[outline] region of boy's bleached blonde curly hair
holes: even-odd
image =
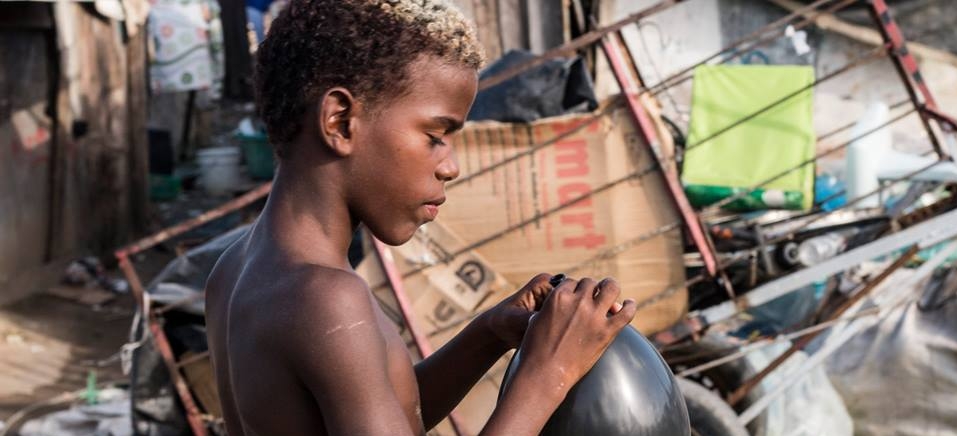
[[[477,69],[484,63],[484,56],[473,27],[455,7],[442,0],[292,0],[272,24],[270,31],[258,50],[255,73],[255,91],[260,115],[266,126],[270,141],[281,158],[302,127],[302,120],[308,106],[315,103],[324,92],[333,86],[342,86],[350,90],[364,103],[373,107],[401,94],[406,90],[410,79],[407,66],[421,55],[433,55],[451,64]]]

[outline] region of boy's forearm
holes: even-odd
[[[465,395],[508,349],[491,331],[484,315],[480,315],[456,336],[433,354],[415,366],[415,371],[419,387],[422,417],[426,430],[434,427],[458,404]]]
[[[561,378],[540,367],[536,369],[533,365],[522,368],[511,379],[495,409],[479,436],[531,436],[538,435],[553,412],[564,399],[570,387],[555,381]]]

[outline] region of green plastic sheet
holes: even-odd
[[[812,158],[815,152],[815,138],[813,126],[813,100],[810,85],[814,80],[814,69],[808,66],[748,65],[718,65],[697,67],[694,74],[691,120],[689,128],[688,145],[683,164],[682,179],[690,202],[697,207],[703,207],[739,192],[746,191]],[[749,210],[773,208],[810,209],[813,201],[814,166],[811,162],[762,186],[758,190],[726,206],[730,210]],[[751,115],[805,87],[809,87],[771,109],[756,116]],[[752,117],[739,125],[729,128],[740,120]]]

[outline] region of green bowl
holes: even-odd
[[[238,139],[245,158],[248,172],[253,179],[262,180],[268,180],[273,178],[275,166],[273,152],[272,148],[268,142],[266,135],[261,134],[250,136],[251,135],[236,134],[236,138]]]

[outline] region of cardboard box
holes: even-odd
[[[414,313],[413,323],[427,336],[433,349],[438,349],[465,327],[474,315],[488,309],[518,289],[491,268],[490,263],[477,253],[467,252],[451,259],[450,254],[461,250],[467,243],[438,222],[433,222],[422,227],[408,244],[390,249],[398,270],[404,274],[425,264],[431,267],[404,279],[403,286]],[[496,404],[500,384],[512,353],[501,358],[465,397],[455,410],[469,434],[478,434],[491,414]],[[383,309],[399,326],[413,356],[418,353],[404,324],[397,304],[375,254],[371,254],[355,269],[368,283]],[[447,419],[428,434],[434,435],[455,435]]]
[[[616,184],[588,198],[559,210],[557,208],[585,194],[651,166],[654,161],[641,141],[625,108],[621,107],[597,118],[592,114],[576,115],[544,120],[528,125],[489,122],[471,123],[453,140],[461,169],[460,179],[468,180],[447,189],[448,202],[442,208],[439,221],[464,241],[480,241],[494,236],[492,241],[474,250],[511,283],[523,283],[536,274],[563,272],[574,277],[615,277],[621,285],[624,296],[640,302],[673,286],[680,286],[685,278],[680,227],[640,242],[641,236],[675,223],[680,219],[659,172],[655,171],[643,177]],[[640,311],[632,324],[645,334],[651,334],[670,326],[686,313],[687,291],[682,287],[678,292]],[[498,163],[581,126],[585,126],[567,137],[502,165]],[[495,169],[469,179],[469,175],[491,168]],[[526,223],[510,233],[501,234],[504,230]],[[661,150],[667,156],[671,150]]]
[[[452,257],[454,253],[466,246],[466,242],[453,233],[438,221],[422,226],[408,243],[392,248],[393,258],[400,273],[407,276],[403,279],[406,296],[416,315],[416,324],[431,336],[448,331],[456,326],[462,327],[464,322],[473,315],[491,306],[518,289],[492,268],[490,262],[474,252],[468,252]],[[402,324],[400,311],[375,255],[371,253],[356,269],[357,273],[365,279],[387,314],[397,323]],[[443,340],[432,340],[435,347],[443,344],[457,332],[457,328],[442,336]],[[418,270],[423,266],[429,266],[418,274],[407,275],[411,271]]]
[[[182,368],[183,375],[187,384],[191,389],[198,404],[203,411],[212,416],[219,418],[223,417],[220,400],[211,361],[208,356],[197,358],[197,354],[192,352],[186,352],[179,358],[181,363],[190,360]]]

